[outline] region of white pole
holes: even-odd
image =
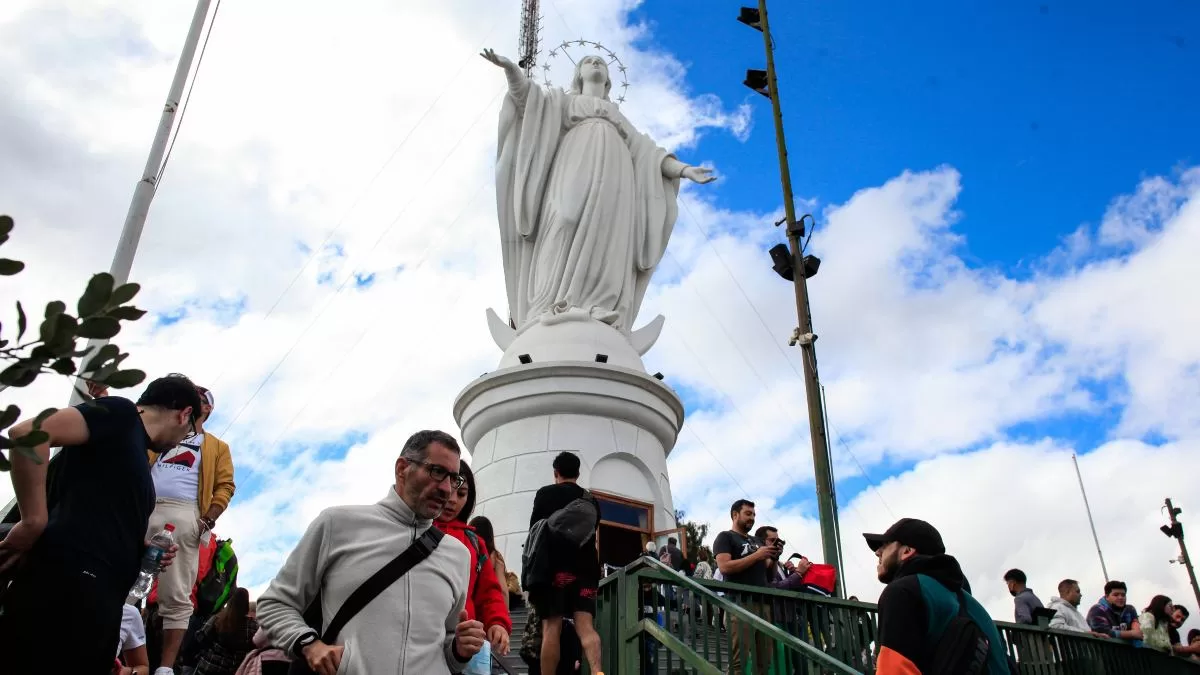
[[[114,285],[118,286],[127,282],[134,257],[156,188],[158,178],[187,80],[191,69],[204,24],[209,12],[211,0],[198,0],[193,17],[150,151],[142,177],[136,186],[109,272],[114,278]],[[71,393],[70,406],[83,402],[78,392],[78,387],[87,387],[82,379],[77,379]],[[13,498],[4,508],[0,515],[8,515],[17,504]],[[108,340],[89,340],[88,348],[98,348]]]
[[[1072,458],[1080,487],[1091,530],[1106,583],[1110,580],[1106,567],[1095,526],[1091,510],[1075,453],[1072,453]]]
[[[176,116],[193,63],[204,25],[208,16],[211,0],[199,0],[192,19],[159,123],[142,176],[136,186],[110,268],[110,273],[114,278],[114,285],[119,286],[127,282],[136,251],[156,188],[163,161],[176,121]],[[71,406],[82,402],[77,387],[87,387],[83,380],[77,380],[71,395]],[[94,350],[107,343],[107,340],[90,340],[88,346]]]

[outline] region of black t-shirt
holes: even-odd
[[[762,544],[758,539],[732,531],[723,531],[717,535],[713,547],[714,557],[724,553],[730,555],[732,560],[739,560],[754,553]],[[753,586],[768,586],[766,563],[761,561],[739,573],[724,576],[725,581]]]
[[[552,541],[550,549],[550,563],[556,572],[561,571],[574,573],[583,581],[590,583],[598,582],[600,575],[599,561],[596,552],[596,542],[594,534],[578,551],[571,550],[560,542]],[[559,483],[541,487],[535,496],[530,519],[530,526],[541,520],[548,518],[577,499],[590,496],[586,490],[574,483]],[[592,501],[596,505],[597,517],[597,530],[601,519],[599,503],[592,497]]]
[[[114,585],[132,587],[139,570],[146,532],[155,502],[155,493],[147,459],[148,436],[135,403],[123,398],[106,397],[76,406],[88,426],[89,440],[82,445],[63,447],[55,461],[55,476],[47,526],[35,549],[36,556],[50,563],[77,562],[93,573],[107,575]]]

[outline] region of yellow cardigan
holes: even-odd
[[[223,512],[228,506],[235,492],[234,469],[228,444],[209,432],[205,431],[201,449],[201,458],[200,477],[197,501],[200,515],[204,516],[211,505],[218,505]],[[158,453],[147,451],[149,462],[151,466],[157,461]]]

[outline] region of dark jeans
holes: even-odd
[[[111,672],[119,646],[122,608],[131,584],[124,582],[114,582],[108,574],[88,567],[79,562],[48,561],[45,555],[32,561],[15,577],[5,597],[0,618],[0,653],[3,657],[2,671],[7,675],[39,675],[43,673],[69,673],[81,675],[106,675]]]

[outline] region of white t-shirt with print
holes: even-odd
[[[138,609],[134,605],[124,604],[120,633],[120,641],[118,646],[117,657],[125,652],[145,645],[147,641],[143,621]]]
[[[189,501],[194,501],[198,498],[201,462],[201,450],[204,434],[186,440],[171,450],[159,456],[151,471],[157,498]]]

